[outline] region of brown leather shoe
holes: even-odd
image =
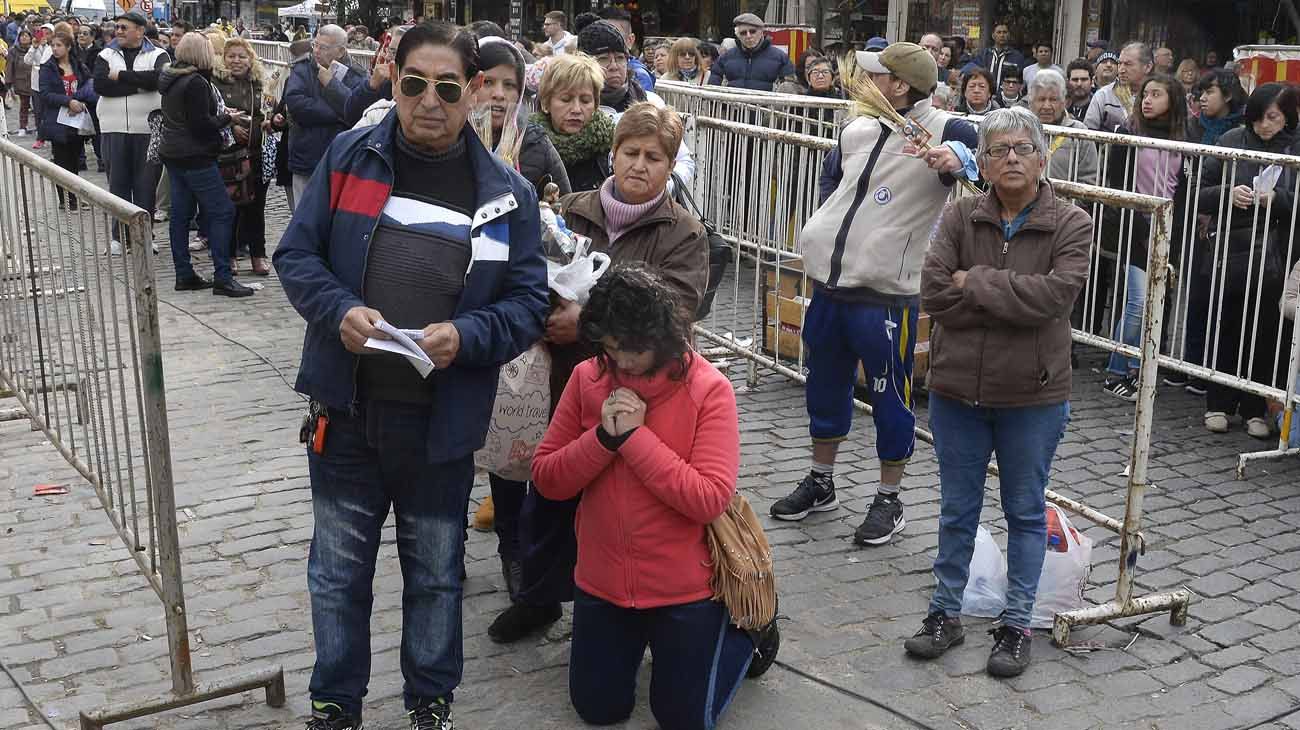
[[[265,258],[252,258],[252,274],[259,276],[269,276],[270,272],[270,267]]]

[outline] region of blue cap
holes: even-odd
[[[872,37],[866,42],[865,50],[870,51],[880,51],[885,49],[889,45],[889,41],[885,38],[881,37]]]

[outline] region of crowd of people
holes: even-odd
[[[1030,620],[1047,537],[1043,489],[1071,410],[1071,321],[1078,325],[1088,277],[1120,281],[1113,338],[1137,344],[1147,287],[1145,235],[1120,244],[1119,223],[1058,197],[1047,177],[1093,183],[1186,201],[1190,166],[1180,153],[1135,146],[1105,167],[1093,142],[1045,133],[1050,125],[1267,152],[1297,153],[1297,89],[1265,83],[1247,93],[1234,70],[1202,65],[1141,44],[1090,44],[1088,56],[1056,67],[1049,44],[1035,44],[1029,65],[1000,23],[982,52],[932,33],[911,44],[876,38],[844,56],[810,50],[792,62],[750,12],[734,18],[735,43],[723,48],[687,37],[640,48],[627,11],[611,8],[574,18],[548,12],[543,43],[514,39],[493,22],[396,24],[375,37],[363,26],[322,25],[310,38],[276,29],[293,59],[279,75],[265,70],[243,26],[160,30],[134,10],[114,18],[110,33],[69,20],[14,31],[5,77],[20,103],[18,135],[33,132],[63,169],[85,169],[85,139],[93,139],[113,193],[167,219],[176,289],[247,298],[237,258],[247,254],[252,275],[276,274],[307,327],[296,388],[312,400],[304,422],[315,522],[307,572],[315,646],[309,730],[359,730],[369,676],[371,589],[382,526],[394,510],[403,579],[402,693],[412,729],[450,730],[453,695],[462,678],[461,607],[466,518],[477,450],[484,445],[501,366],[539,343],[550,353],[549,424],[525,482],[490,474],[490,494],[473,523],[495,531],[508,604],[487,629],[494,642],[513,643],[546,628],[574,603],[568,682],[573,709],[587,724],[617,724],[632,715],[644,649],[654,653],[649,707],[662,728],[714,728],[745,677],[761,676],[774,662],[781,638],[775,618],[751,626],[717,595],[712,529],[736,507],[740,426],[729,381],[693,349],[691,327],[710,286],[710,232],[684,199],[697,165],[680,117],[653,89],[660,80],[842,98],[847,63],[915,125],[908,133],[865,115],[845,124],[821,172],[818,207],[799,233],[811,293],[804,325],[812,467],[792,493],[771,505],[770,516],[787,521],[837,509],[836,457],[850,431],[859,362],[871,391],[879,481],[853,541],[884,546],[905,529],[903,483],[914,446],[914,354],[921,308],[933,321],[928,389],[942,495],[932,604],[904,651],[932,660],[965,640],[960,617],[989,461],[996,455],[1009,540],[1007,608],[994,630],[986,671],[1012,678],[1030,666]],[[1207,157],[1196,197],[1196,231],[1188,231],[1188,358],[1207,350],[1224,368],[1247,337],[1232,322],[1257,318],[1261,333],[1291,326],[1300,271],[1282,238],[1296,203],[1289,171],[1267,198],[1242,183],[1220,188],[1221,162]],[[546,266],[570,253],[543,235],[539,200],[563,212],[566,227],[612,263],[582,302],[548,291]],[[1169,375],[1165,380],[1206,396],[1205,427],[1220,433],[1237,414],[1253,437],[1271,434],[1262,398]],[[273,187],[282,187],[292,216],[268,264],[264,209]],[[429,375],[366,342],[393,338],[393,327],[413,338],[434,367]],[[1106,393],[1134,401],[1136,361],[1117,355],[1107,363]],[[1110,243],[1111,269],[1088,271],[1095,229]],[[1273,371],[1286,350],[1254,347],[1254,372]],[[1274,216],[1273,238],[1252,235],[1252,209]],[[198,275],[190,255],[209,249],[213,279]],[[985,193],[947,203],[955,184],[979,184]],[[1230,207],[1238,212],[1227,231],[1209,224]],[[1262,165],[1243,163],[1234,179],[1247,181]],[[132,243],[115,232],[109,255]],[[76,128],[60,117],[88,115]]]

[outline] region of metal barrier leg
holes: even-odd
[[[1158,353],[1163,324],[1163,308],[1169,274],[1168,259],[1172,204],[1168,202],[1153,214],[1153,243],[1147,269],[1150,275],[1145,308],[1141,366],[1124,520],[1121,533],[1120,560],[1115,598],[1111,602],[1055,615],[1052,639],[1059,646],[1067,646],[1072,626],[1088,624],[1170,610],[1172,624],[1185,624],[1191,593],[1185,589],[1138,597],[1131,595],[1139,556],[1145,550],[1140,531],[1145,493],[1149,485],[1147,480],[1158,369]]]
[[[159,695],[134,702],[124,702],[96,710],[80,713],[80,730],[101,730],[107,725],[154,714],[163,711],[180,708],[247,691],[265,688],[267,704],[272,707],[282,707],[286,700],[282,667],[276,666],[230,677],[217,682],[198,685],[191,693],[182,695],[171,693]]]

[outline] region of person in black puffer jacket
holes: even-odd
[[[786,53],[773,45],[765,33],[763,21],[751,13],[744,13],[734,19],[734,24],[738,45],[722,55],[712,67],[708,83],[715,85],[723,85],[771,92],[778,83],[796,81],[796,73],[794,67]]]
[[[163,69],[158,84],[162,95],[163,129],[159,145],[159,155],[167,169],[171,187],[172,211],[170,222],[170,243],[176,274],[175,288],[179,291],[213,288],[213,294],[237,297],[250,296],[254,291],[234,281],[230,266],[234,207],[217,166],[217,158],[222,149],[235,143],[229,127],[237,118],[248,124],[245,114],[232,118],[211,82],[213,52],[208,40],[202,34],[187,34],[176,49],[177,61]],[[188,248],[188,227],[196,202],[207,221],[199,227],[208,232],[214,267],[214,280],[210,282],[193,271]]]

